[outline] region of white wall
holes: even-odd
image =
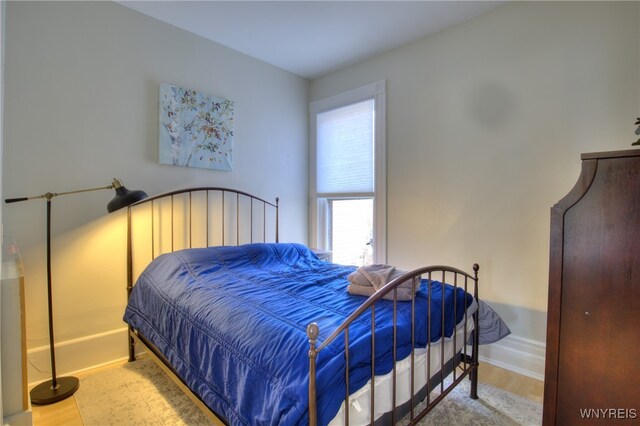
[[[5,197],[15,197],[109,185],[113,177],[121,178],[129,189],[143,189],[151,195],[182,187],[206,185],[235,187],[268,199],[281,198],[281,241],[307,241],[307,135],[308,82],[302,78],[110,2],[9,2],[6,11],[6,74],[3,188]],[[54,306],[59,374],[83,368],[126,355],[122,316],[126,300],[125,230],[124,211],[106,216],[106,203],[113,197],[113,190],[53,198],[53,250]],[[157,164],[158,86],[162,81],[235,100],[234,171],[225,172],[167,166]],[[37,368],[30,370],[29,381],[49,378],[44,245],[45,229],[45,201],[37,200],[3,206],[5,235],[15,238],[21,248],[25,269],[29,359]]]
[[[381,79],[387,80],[388,260],[403,267],[445,263],[470,269],[473,262],[480,263],[481,297],[490,302],[509,323],[518,345],[533,348],[538,377],[542,373],[546,320],[550,207],[571,189],[579,176],[581,152],[627,149],[635,139],[633,122],[638,113],[640,86],[640,19],[638,2],[510,2],[482,16],[406,46],[311,82],[310,99],[316,100]]]

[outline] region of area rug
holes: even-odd
[[[208,419],[165,373],[149,358],[143,358],[135,362],[129,363],[91,375],[81,380],[80,387],[75,396],[82,419],[85,426],[124,426],[150,425],[159,426],[190,425],[197,426],[210,424]],[[495,425],[540,425],[542,416],[541,404],[485,384],[480,384],[478,392],[480,397],[477,401],[469,398],[468,380],[465,380],[432,411],[419,425],[431,425],[484,426]]]
[[[542,405],[536,402],[503,390],[482,383],[478,384],[478,399],[474,400],[469,397],[470,387],[469,380],[465,379],[418,424],[426,426],[496,426],[500,425],[511,426],[533,426],[542,424]],[[399,424],[404,425],[409,424],[406,418]]]
[[[84,426],[123,426],[152,425],[157,426],[168,425],[206,425],[210,423],[206,416],[156,364],[151,358],[145,357],[139,360],[93,374],[81,380],[79,390],[74,394]]]

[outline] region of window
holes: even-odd
[[[335,263],[360,265],[374,263],[384,263],[386,259],[385,115],[385,81],[376,83],[322,100],[311,103],[311,176],[310,237],[311,245],[321,249],[332,251],[332,258]]]

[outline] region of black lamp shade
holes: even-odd
[[[107,208],[108,212],[111,213],[124,207],[126,207],[136,202],[144,199],[148,197],[148,196],[144,191],[140,190],[129,190],[123,186],[119,186],[121,187],[115,188],[116,194],[114,198],[108,203]]]

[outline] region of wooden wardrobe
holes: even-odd
[[[543,419],[543,425],[600,424],[640,424],[640,149],[582,154],[582,172],[574,188],[551,209],[550,267]]]

